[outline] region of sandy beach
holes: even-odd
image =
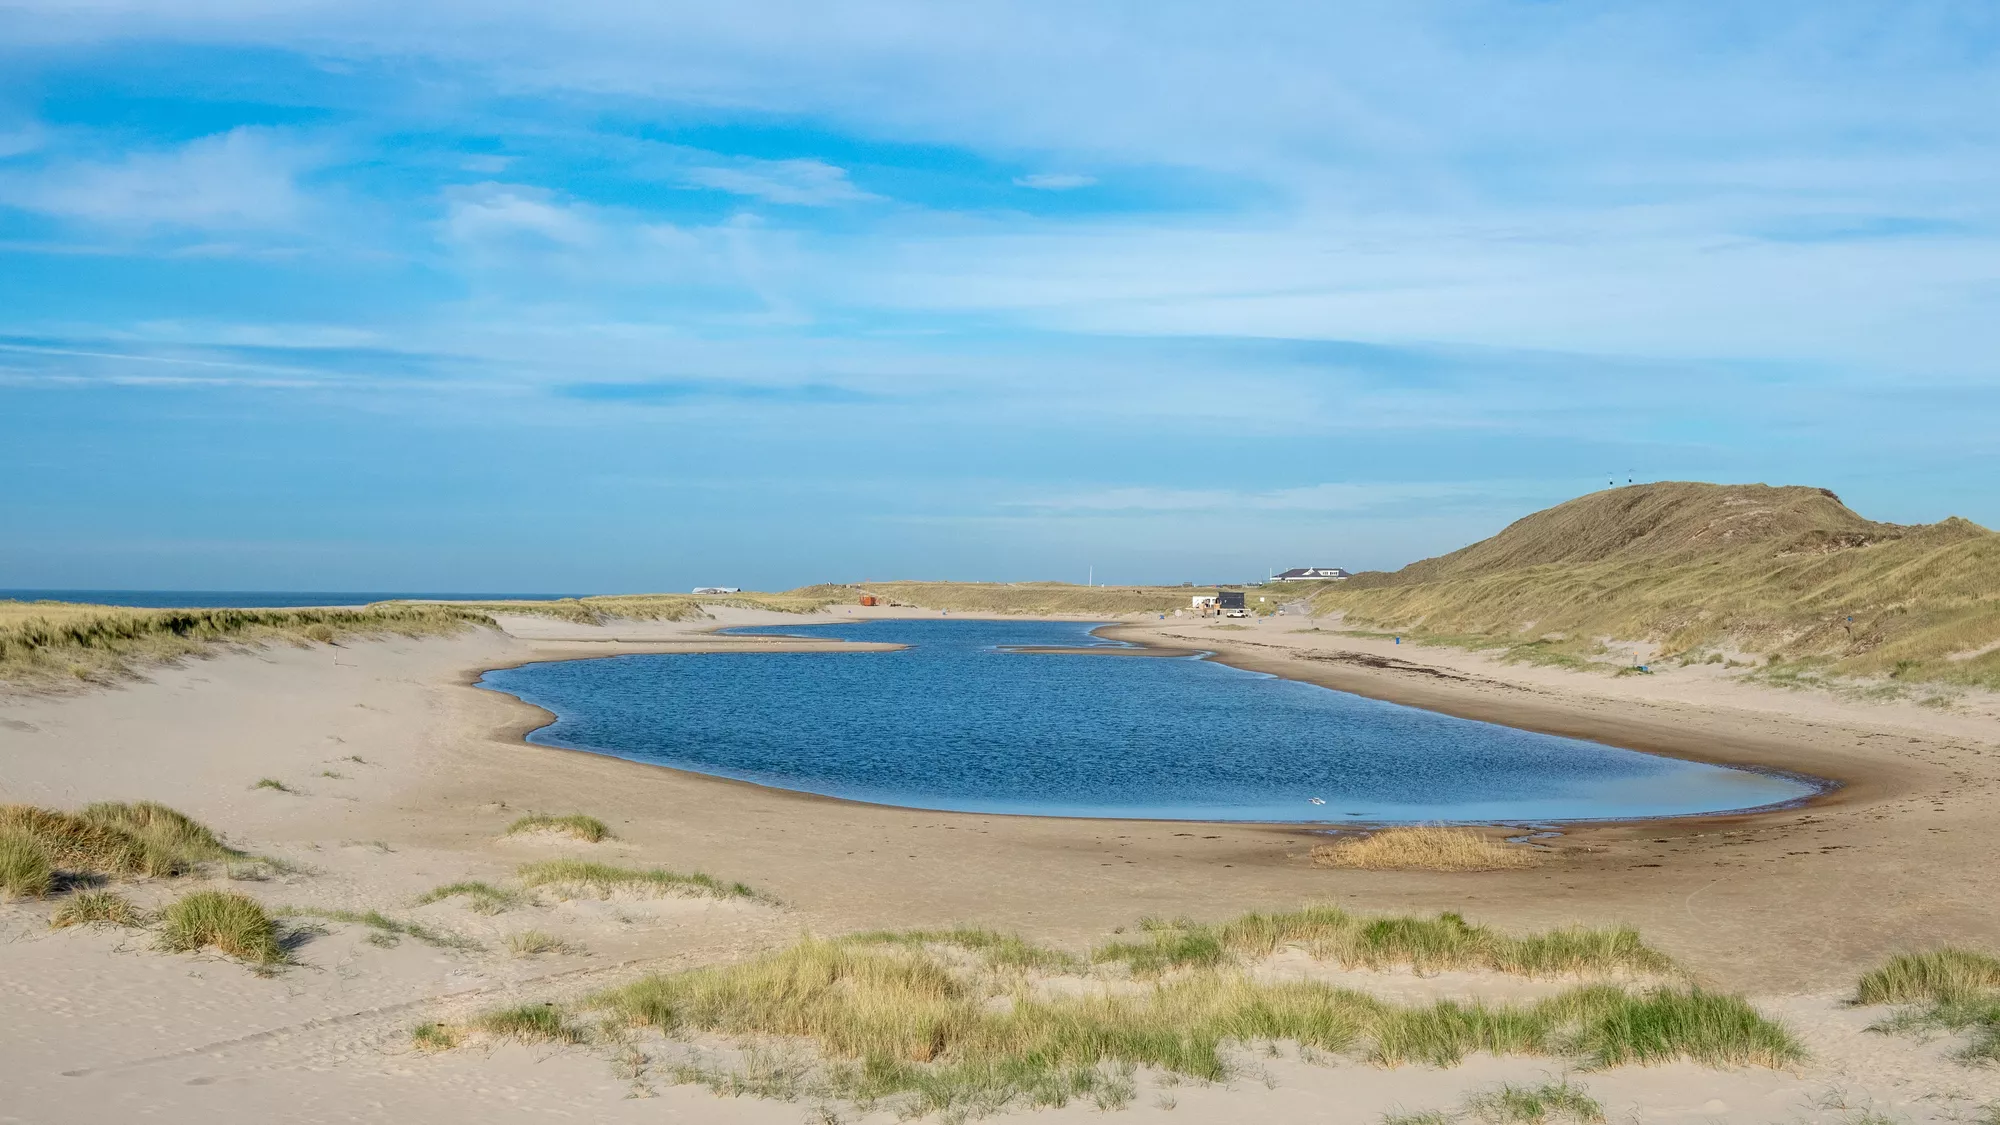
[[[0,800],[68,808],[96,800],[160,800],[212,824],[240,848],[286,861],[295,871],[231,885],[269,905],[383,912],[478,942],[482,949],[368,942],[367,927],[332,921],[298,951],[300,964],[267,979],[223,958],[158,953],[129,931],[49,930],[46,902],[0,905],[1,1071],[11,1079],[0,1121],[216,1120],[341,1121],[536,1119],[798,1122],[803,1108],[621,1074],[601,1049],[503,1046],[422,1055],[410,1048],[410,1027],[509,1001],[566,998],[656,969],[724,962],[812,933],[979,924],[1080,951],[1146,916],[1206,918],[1327,901],[1360,911],[1456,911],[1501,928],[1630,922],[1709,987],[1744,992],[1803,1036],[1814,1058],[1792,1071],[1628,1067],[1579,1077],[1613,1116],[1648,1120],[1841,1121],[1870,1108],[1906,1121],[1952,1120],[2000,1097],[2000,1075],[1951,1060],[1952,1042],[1866,1032],[1882,1012],[1844,1006],[1857,976],[1892,952],[1950,942],[1985,945],[2000,928],[2000,882],[1984,821],[2000,774],[2000,716],[1983,696],[1940,709],[1743,684],[1704,666],[1626,677],[1502,664],[1470,652],[1395,644],[1281,616],[1227,629],[1189,620],[1124,621],[1110,633],[1399,703],[1679,756],[1807,773],[1842,783],[1807,806],[1754,815],[1574,827],[1550,842],[1557,854],[1536,869],[1468,874],[1389,873],[1315,868],[1307,852],[1325,836],[1300,827],[1042,819],[911,811],[832,800],[524,743],[545,712],[473,684],[486,668],[627,652],[870,646],[706,635],[722,625],[840,619],[717,609],[711,620],[593,627],[531,617],[453,638],[251,649],[158,669],[120,688],[0,698]],[[1377,1121],[1385,1112],[1443,1107],[1478,1087],[1560,1072],[1552,1060],[1478,1057],[1447,1071],[1258,1057],[1227,1085],[1148,1086],[1121,1116],[1132,1121]],[[702,872],[754,886],[767,900],[575,900],[478,915],[456,900],[413,905],[428,888],[463,879],[503,881],[521,862],[568,855]],[[1464,973],[1426,979],[1393,972],[1355,983],[1390,995],[1499,997],[1519,982]],[[502,834],[526,812],[590,813],[616,835],[602,844]],[[513,958],[504,939],[530,927],[569,942],[574,951]],[[157,880],[132,890],[144,904],[170,893]],[[1072,1104],[1056,1118],[1101,1114]]]

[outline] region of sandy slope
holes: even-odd
[[[715,1096],[660,1081],[657,1062],[635,1081],[593,1050],[468,1049],[433,1058],[407,1049],[409,1026],[514,1000],[564,997],[656,967],[723,961],[813,931],[978,922],[1078,948],[1146,914],[1216,916],[1322,898],[1363,909],[1456,909],[1508,927],[1628,919],[1715,985],[1750,991],[1806,1034],[1816,1060],[1796,1074],[1673,1067],[1579,1076],[1618,1120],[1847,1121],[1865,1107],[1910,1120],[1947,1120],[2000,1098],[2000,1077],[1946,1059],[1950,1045],[1864,1033],[1878,1015],[1838,1003],[1858,971],[1888,950],[1945,939],[1993,944],[2000,899],[1984,814],[1999,770],[1992,716],[1841,702],[1690,677],[1616,678],[1496,666],[1463,653],[1392,649],[1274,621],[1240,631],[1161,621],[1129,626],[1220,651],[1231,661],[1471,714],[1724,759],[1749,759],[1841,777],[1853,785],[1817,807],[1748,820],[1596,827],[1566,836],[1559,862],[1532,872],[1414,876],[1312,869],[1303,856],[1313,837],[1288,828],[1042,820],[890,810],[790,794],[520,743],[538,712],[468,684],[478,669],[539,658],[733,643],[694,635],[718,622],[625,625],[606,631],[528,618],[501,635],[246,652],[169,669],[117,691],[0,701],[0,799],[56,805],[149,797],[189,810],[248,848],[311,866],[312,873],[235,886],[271,904],[373,909],[481,941],[484,952],[368,943],[364,928],[335,923],[299,951],[304,965],[264,980],[225,960],[154,953],[141,935],[46,930],[46,904],[0,905],[0,1121],[474,1121],[499,1113],[549,1119],[798,1122],[803,1107]],[[1447,1072],[1257,1058],[1227,1087],[1142,1085],[1122,1121],[1374,1121],[1387,1110],[1445,1108],[1491,1082],[1540,1080],[1549,1061],[1481,1059]],[[520,861],[570,853],[742,878],[785,906],[680,900],[532,905],[482,917],[456,901],[413,907],[422,890],[466,877],[502,881]],[[620,836],[601,846],[499,837],[522,810],[593,812]],[[1370,983],[1391,995],[1518,994],[1518,981],[1391,974]],[[586,952],[524,959],[499,951],[504,935],[532,928],[561,936]],[[1353,656],[1394,656],[1412,667],[1356,665]],[[297,795],[250,788],[262,776],[287,781]],[[1302,971],[1293,956],[1264,971]]]

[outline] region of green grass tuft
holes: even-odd
[[[547,889],[560,895],[607,897],[620,890],[653,895],[673,894],[719,898],[756,898],[756,893],[742,883],[724,883],[704,873],[681,874],[660,869],[635,869],[576,859],[558,859],[522,865],[516,873],[526,887]]]
[[[413,1046],[422,1051],[441,1051],[453,1049],[460,1045],[466,1036],[464,1030],[456,1026],[439,1022],[427,1022],[412,1029],[411,1037]]]
[[[417,900],[417,905],[425,905],[463,895],[468,899],[468,907],[476,913],[491,915],[499,913],[519,902],[521,898],[520,892],[498,887],[481,881],[462,881],[440,886],[426,893]]]
[[[489,1012],[479,1017],[472,1026],[494,1037],[530,1043],[540,1042],[581,1043],[585,1037],[582,1030],[568,1023],[560,1009],[551,1004],[529,1004]]]
[[[251,788],[256,789],[267,789],[287,793],[293,793],[297,791],[280,780],[266,777],[259,780]]]
[[[1531,1087],[1508,1084],[1469,1099],[1468,1108],[1488,1125],[1544,1125],[1553,1120],[1573,1122],[1577,1125],[1594,1125],[1605,1120],[1602,1106],[1582,1088],[1561,1080]]]
[[[385,947],[393,947],[401,936],[407,936],[437,947],[461,950],[478,950],[484,948],[477,941],[460,935],[435,930],[417,923],[399,921],[388,917],[375,910],[359,911],[317,907],[285,907],[278,912],[284,917],[311,917],[367,926],[378,932],[370,941]]]
[[[1454,969],[1483,969],[1539,977],[1618,973],[1668,974],[1675,968],[1670,958],[1646,945],[1631,927],[1571,928],[1517,937],[1466,922],[1460,915],[1448,912],[1431,919],[1405,916],[1375,917],[1351,914],[1336,907],[1322,906],[1275,914],[1250,913],[1225,924],[1147,921],[1143,940],[1116,942],[1100,948],[1094,958],[1101,962],[1123,961],[1138,975],[1154,975],[1174,969],[1219,964],[1228,956],[1258,960],[1288,946],[1299,946],[1317,959],[1337,961],[1345,967],[1377,969],[1407,965],[1426,972]]]
[[[1952,948],[1898,955],[1861,978],[1857,991],[1857,1004],[1869,1005],[1926,1001],[1944,1003],[1961,1002],[1987,996],[2000,989],[2000,959],[1981,952]]]
[[[268,966],[284,963],[288,958],[280,941],[276,923],[255,900],[239,894],[215,891],[196,891],[170,904],[161,914],[160,946],[168,951],[183,952],[211,947],[255,965]]]
[[[29,834],[14,830],[0,830],[0,893],[9,898],[26,897],[38,898],[47,895],[53,887],[54,868],[45,849]]]
[[[520,817],[508,827],[507,834],[541,831],[566,834],[581,841],[596,843],[612,837],[608,827],[599,819],[581,814],[572,814],[560,816],[544,814],[534,814]]]
[[[1084,967],[1083,959],[1062,951],[1034,945],[1017,935],[983,929],[962,927],[950,930],[897,931],[873,931],[850,935],[846,940],[859,944],[891,944],[915,947],[935,945],[959,948],[978,955],[986,965],[996,968],[1076,971]]]
[[[1968,1063],[2000,1062],[2000,960],[1978,951],[1946,948],[1926,952],[1899,955],[1861,978],[1857,991],[1857,1004],[1903,1003],[1911,1006],[1870,1029],[1888,1032],[1942,1029],[1973,1034],[1958,1056]]]
[[[64,928],[82,925],[108,925],[135,927],[143,925],[145,920],[143,914],[131,901],[116,893],[105,891],[86,891],[78,893],[62,904],[51,918],[51,928]]]
[[[1652,1065],[1684,1059],[1712,1066],[1740,1065],[1746,1062],[1776,1068],[1804,1061],[1807,1052],[1787,1028],[1761,1016],[1740,998],[1693,989],[1682,991],[1661,989],[1636,997],[1600,985],[1558,997],[1555,1011],[1581,1024],[1572,1045],[1592,1066],[1602,1068],[1629,1064]]]
[[[507,936],[505,944],[509,951],[518,956],[532,956],[544,954],[567,954],[581,952],[578,948],[551,935],[538,931],[525,931]]]

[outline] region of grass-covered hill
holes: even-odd
[[[1031,615],[1059,614],[1112,615],[1167,612],[1189,606],[1189,595],[1210,592],[1213,587],[1082,586],[1059,582],[1003,583],[892,581],[871,582],[848,588],[848,600],[862,593],[873,594],[893,604],[961,612],[1000,613]]]
[[[1348,623],[1398,629],[1458,643],[1491,643],[1558,656],[1587,654],[1609,639],[1659,643],[1664,659],[1714,659],[1723,653],[1750,654],[1788,668],[2000,687],[2000,535],[1960,518],[1910,526],[1867,521],[1825,489],[1670,482],[1607,489],[1525,517],[1489,539],[1391,573],[1369,572],[1315,594],[1315,612],[1345,611]]]

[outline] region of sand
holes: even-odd
[[[1741,991],[1800,1031],[1815,1057],[1795,1073],[1679,1066],[1576,1075],[1618,1120],[1851,1121],[1868,1109],[1911,1121],[1959,1119],[2000,1098],[2000,1075],[1950,1060],[1953,1044],[1865,1032],[1883,1013],[1842,1004],[1857,974],[1891,951],[1945,942],[1996,945],[2000,882],[1984,823],[2000,768],[2000,720],[1983,697],[1948,711],[1741,685],[1700,667],[1635,678],[1502,665],[1475,655],[1351,637],[1285,617],[1222,630],[1196,620],[1127,622],[1121,635],[1215,653],[1233,663],[1455,713],[1717,761],[1744,762],[1838,778],[1845,787],[1808,807],[1754,816],[1575,828],[1556,840],[1554,861],[1531,871],[1418,875],[1315,869],[1306,854],[1322,837],[1290,827],[1033,819],[900,810],[835,801],[522,743],[545,716],[519,701],[470,686],[483,668],[609,653],[825,644],[703,636],[718,625],[801,618],[719,610],[719,620],[587,627],[529,617],[458,638],[247,650],[159,670],[117,690],[0,699],[0,799],[68,807],[98,799],[157,799],[201,817],[243,847],[309,867],[309,872],[229,885],[274,906],[374,910],[480,941],[483,951],[369,942],[366,927],[334,922],[299,950],[301,965],[266,979],[222,958],[159,953],[132,931],[49,931],[49,903],[0,904],[0,1121],[477,1121],[491,1118],[799,1122],[807,1107],[734,1098],[618,1072],[601,1048],[472,1048],[430,1056],[409,1049],[409,1027],[509,1002],[567,997],[656,968],[728,961],[810,932],[976,923],[1079,949],[1146,915],[1213,917],[1324,900],[1363,910],[1456,910],[1503,928],[1628,921],[1712,986]],[[1313,1064],[1288,1056],[1244,1058],[1245,1075],[1224,1086],[1168,1085],[1147,1074],[1120,1121],[1376,1121],[1388,1111],[1451,1108],[1476,1089],[1560,1072],[1551,1060],[1477,1058],[1449,1071]],[[504,880],[518,863],[562,854],[699,871],[751,884],[777,903],[684,899],[553,902],[480,916],[459,900],[415,907],[423,890],[460,879]],[[1350,973],[1387,996],[1528,996],[1542,986],[1466,973],[1424,978]],[[525,811],[592,813],[618,837],[600,845],[501,834]],[[510,957],[503,939],[528,928],[554,934],[580,952]],[[130,888],[147,902],[187,889],[184,882]],[[1260,972],[1317,972],[1286,954]],[[1049,1113],[1061,1119],[1100,1115],[1084,1104]],[[298,792],[251,788],[270,776]]]

